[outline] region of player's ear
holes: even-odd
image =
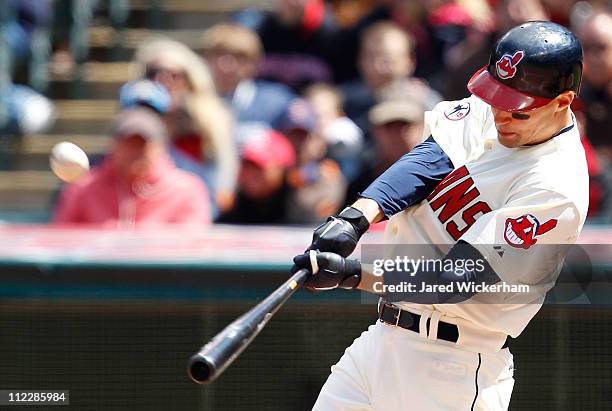
[[[569,108],[575,97],[575,92],[573,91],[568,91],[564,92],[558,96],[556,98],[558,104],[558,108],[556,108],[560,111]]]

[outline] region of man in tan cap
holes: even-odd
[[[394,163],[403,155],[410,151],[424,139],[422,135],[424,108],[418,101],[407,99],[398,99],[380,102],[370,110],[368,115],[375,149],[370,151],[372,155],[366,159],[364,169],[357,179],[349,187],[346,200],[350,202],[357,199],[358,193],[362,191],[384,171]]]
[[[115,140],[110,152],[104,161],[79,180],[63,189],[59,201],[54,220],[58,223],[89,224],[101,225],[107,227],[127,228],[152,223],[188,223],[205,224],[210,223],[210,209],[207,190],[198,177],[176,168],[166,151],[167,133],[164,125],[159,115],[149,108],[141,107],[122,111],[111,130]]]

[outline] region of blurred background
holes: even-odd
[[[309,409],[331,366],[355,337],[375,320],[375,304],[348,293],[310,294],[299,292],[232,368],[211,388],[192,385],[185,375],[186,360],[206,340],[285,279],[291,257],[308,245],[312,228],[353,200],[375,177],[421,141],[423,113],[440,101],[467,97],[466,81],[488,61],[490,48],[502,32],[527,20],[551,20],[572,29],[583,42],[585,70],[580,96],[573,104],[591,177],[589,217],[581,243],[605,245],[597,263],[568,269],[579,278],[606,286],[611,274],[612,212],[612,141],[609,137],[612,84],[612,22],[610,1],[534,0],[0,0],[0,338],[0,389],[70,389],[75,409]],[[569,304],[548,304],[513,347],[517,379],[511,409],[612,409],[609,343],[612,314],[600,289],[596,304],[579,291]],[[49,169],[49,152],[61,141],[71,141],[86,151],[93,169],[71,184],[62,183]],[[373,227],[366,241],[379,241],[382,224]]]

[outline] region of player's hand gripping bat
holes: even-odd
[[[218,334],[196,354],[191,357],[188,368],[188,374],[194,382],[202,384],[214,381],[238,356],[250,343],[287,299],[303,284],[310,275],[310,270],[294,265],[295,274],[259,304],[227,326],[223,331]],[[312,243],[308,250],[322,250],[335,252],[343,257],[348,256],[355,248],[360,237],[367,231],[369,223],[360,210],[348,206],[336,217],[331,217],[324,223],[315,229]],[[315,289],[320,289],[320,282],[325,279],[322,275],[310,288]],[[349,283],[343,284],[350,288],[355,287],[358,277]],[[334,286],[326,289],[335,288],[344,279],[339,279]],[[316,273],[319,269],[311,270]]]

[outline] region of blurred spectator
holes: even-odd
[[[172,104],[172,100],[166,88],[158,82],[146,79],[140,79],[131,81],[121,86],[119,94],[119,101],[120,109],[126,109],[141,106],[147,107],[164,116],[170,109]],[[174,160],[178,168],[191,172],[199,176],[204,182],[208,189],[213,185],[214,171],[210,167],[206,167],[171,146],[170,153]],[[172,121],[180,118],[178,126],[184,129],[192,124],[192,120],[182,107],[179,107],[178,112],[172,117]],[[210,197],[212,218],[216,217],[218,212],[216,200]]]
[[[95,224],[111,227],[128,228],[140,225],[159,223],[177,223],[206,224],[210,222],[210,210],[207,190],[203,184],[196,176],[178,169],[173,164],[166,150],[167,135],[165,127],[159,115],[148,108],[141,107],[124,111],[120,114],[113,127],[114,144],[109,155],[102,164],[92,170],[78,181],[64,188],[59,199],[54,221],[60,223]]]
[[[556,23],[569,27],[570,23],[570,17],[572,10],[574,6],[578,0],[542,0],[542,3],[547,12],[548,15],[550,15],[550,20]]]
[[[47,34],[52,17],[52,9],[50,0],[7,0],[3,2],[2,12],[2,36],[4,37],[16,58],[21,59],[30,57],[32,52],[32,43],[39,30]]]
[[[359,77],[359,73],[355,64],[357,60],[360,39],[363,33],[368,27],[377,22],[383,20],[389,20],[390,14],[386,4],[389,0],[382,1],[370,0],[353,0],[347,1],[342,0],[329,2],[335,16],[335,18],[340,28],[333,37],[334,42],[327,45],[333,52],[329,59],[333,73],[334,84],[339,84],[354,80]]]
[[[349,187],[347,195],[347,202],[350,203],[358,198],[358,194],[363,190],[390,166],[424,140],[423,135],[424,107],[417,101],[405,98],[403,99],[389,100],[379,103],[370,110],[369,114],[373,137],[375,150],[369,152],[370,156],[366,160],[365,168],[361,174]]]
[[[315,82],[330,82],[332,78],[331,68],[328,63],[333,57],[335,50],[331,47],[338,30],[334,17],[323,0],[279,0],[274,2],[274,9],[270,11],[263,11],[255,9],[247,9],[234,16],[234,21],[257,32],[263,44],[265,56],[260,69],[260,77],[281,82],[299,91],[302,87]]]
[[[363,34],[358,62],[362,80],[350,82],[341,86],[345,100],[344,108],[347,115],[363,130],[369,130],[368,112],[375,104],[378,98],[378,93],[400,81],[407,83],[406,91],[414,98],[423,102],[427,109],[431,109],[441,98],[439,94],[429,87],[425,81],[412,77],[416,62],[415,61],[412,38],[395,24],[388,22],[379,22],[367,29]]]
[[[328,145],[322,136],[316,133],[317,118],[313,109],[305,99],[297,99],[290,106],[285,120],[281,129],[288,138],[297,154],[297,166],[289,172],[288,183],[292,189],[289,198],[288,222],[299,224],[317,223],[338,210],[343,203],[346,190],[346,181],[337,162],[327,156],[328,152]]]
[[[586,117],[584,111],[584,102],[580,99],[575,99],[571,107],[575,115],[576,120],[582,143],[585,153],[589,177],[589,200],[588,217],[599,217],[603,214],[610,211],[609,207],[610,195],[610,184],[609,177],[606,179],[605,171],[600,161],[597,153],[591,144],[586,133]]]
[[[233,208],[219,217],[218,222],[224,223],[247,224],[278,224],[287,223],[288,199],[290,189],[286,182],[287,170],[295,164],[295,151],[285,136],[276,131],[270,129],[250,136],[242,147],[241,152],[241,165],[238,180],[238,191],[236,201]]]
[[[356,44],[353,58],[348,61],[352,62],[357,61],[358,54],[357,50],[364,31],[378,22],[385,21],[390,21],[398,26],[407,33],[413,40],[414,59],[417,63],[414,72],[414,76],[425,77],[431,70],[433,59],[433,49],[431,39],[426,26],[423,22],[426,11],[424,3],[420,1],[400,0],[384,0],[376,2],[378,7],[373,8],[368,14],[364,16],[352,27],[342,32],[343,36],[343,49],[352,50],[351,44]]]
[[[55,49],[49,67],[52,72],[58,75],[69,75],[82,63],[88,58],[90,46],[89,30],[95,15],[98,15],[100,11],[105,11],[108,16],[108,23],[115,29],[122,30],[129,16],[129,2],[125,0],[54,0],[55,7],[54,40]],[[121,32],[113,34],[115,46],[121,45]]]
[[[354,33],[358,33],[373,23],[382,20],[390,20],[408,33],[413,39],[416,64],[414,75],[428,80],[433,88],[437,90],[442,90],[440,81],[446,73],[445,66],[449,57],[453,53],[455,46],[474,33],[490,31],[493,24],[494,17],[490,7],[496,1],[478,0],[433,0],[421,1],[399,0],[385,0],[378,2],[379,6],[365,16],[352,28]]]
[[[449,73],[449,61],[462,55],[467,44],[472,45],[493,29],[493,14],[486,0],[429,0],[424,2],[427,14],[425,20],[427,29],[430,35],[433,54],[433,58],[426,77],[436,89],[443,90],[444,83]]]
[[[468,30],[466,39],[455,46],[447,56],[446,65],[446,72],[453,75],[445,75],[440,82],[445,98],[452,100],[464,98],[470,95],[466,86],[473,73],[488,63],[490,52],[496,40],[511,28],[526,21],[541,20],[549,20],[549,17],[540,0],[497,0],[495,8],[496,25],[493,33],[480,30]]]
[[[14,85],[14,74],[21,74],[25,72],[22,67],[29,66],[29,78],[16,79],[16,81],[26,81],[34,87],[40,90],[45,89],[47,82],[45,64],[48,57],[48,27],[51,16],[51,5],[49,1],[15,0],[9,0],[4,2],[0,12],[0,134],[15,135],[38,133],[46,131],[53,123],[55,119],[55,108],[51,101],[31,88],[23,85]]]
[[[610,138],[610,130],[612,130],[612,103],[611,99],[612,91],[612,15],[607,12],[596,12],[581,25],[578,34],[582,43],[584,54],[584,73],[580,96],[585,103],[586,125],[586,131],[594,147],[605,162],[605,166],[612,167],[612,142]]]
[[[496,31],[494,42],[502,34],[506,32],[513,27],[523,22],[537,20],[542,20],[547,21],[551,18],[540,0],[501,0],[496,3],[495,11],[496,21],[495,33]]]
[[[158,82],[146,79],[139,79],[130,81],[121,87],[119,93],[119,101],[120,109],[126,109],[138,106],[145,106],[150,108],[162,115],[169,111],[171,104],[171,98],[166,88]]]
[[[49,55],[50,43],[48,39],[50,23],[52,18],[52,5],[50,0],[4,0],[0,9],[0,37],[1,41],[0,62],[1,75],[7,75],[10,79],[15,72],[20,74],[26,72],[21,66],[27,66],[29,70],[26,82],[35,89],[42,92],[46,89],[48,79],[46,69],[46,65]]]
[[[139,75],[158,82],[168,90],[171,98],[170,106],[165,118],[172,144],[175,149],[171,151],[178,167],[193,170],[196,164],[200,169],[199,174],[207,184],[214,196],[218,208],[222,211],[230,208],[233,201],[238,164],[238,158],[232,131],[232,117],[221,99],[217,96],[212,78],[204,61],[185,45],[172,40],[160,38],[149,41],[136,51],[135,61],[139,66]]]
[[[354,180],[360,171],[360,158],[364,146],[363,133],[356,124],[343,113],[343,98],[339,91],[334,86],[322,83],[317,83],[307,88],[303,94],[314,110],[317,118],[316,134],[322,136],[327,146],[327,155],[338,163],[345,178],[349,181]]]
[[[589,200],[588,217],[606,217],[610,223],[612,209],[610,206],[611,195],[610,188],[612,181],[609,174],[607,177],[597,154],[597,153],[585,135],[581,135],[581,142],[584,148],[589,176]]]
[[[56,115],[56,110],[54,104],[46,97],[25,86],[12,84],[0,91],[0,135],[21,135],[42,133],[48,130],[52,126],[55,121]]]
[[[278,128],[280,121],[284,118],[288,105],[296,96],[289,88],[281,84],[260,80],[255,80],[258,66],[262,57],[262,45],[256,33],[249,29],[234,24],[222,23],[212,27],[204,33],[203,42],[204,55],[210,67],[218,91],[227,101],[231,107],[235,119],[238,126],[251,126],[257,124],[266,128]]]

